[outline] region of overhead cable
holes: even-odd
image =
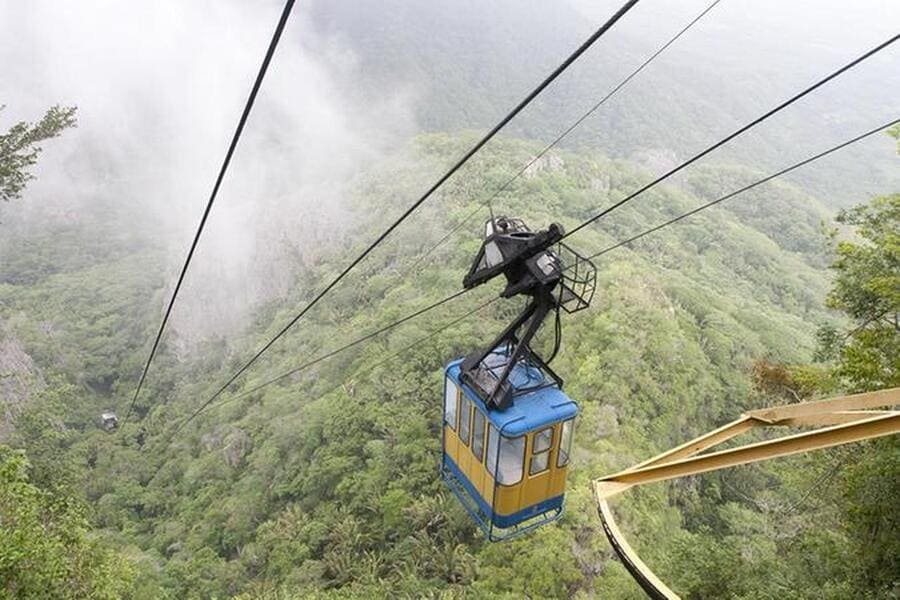
[[[132,399],[122,422],[124,424],[131,414],[147,376],[151,364],[155,356],[163,334],[192,259],[223,180],[261,86],[294,4],[296,0],[287,0],[285,4],[252,88],[215,181],[209,198],[196,231],[162,320]]]
[[[216,399],[251,366],[263,355],[348,274],[439,188],[466,163],[489,141],[613,26],[620,19],[637,4],[639,0],[628,0],[621,8],[568,57],[470,149],[443,175],[361,253],[354,259],[298,313],[229,378],[212,396],[203,403],[201,409]]]
[[[414,271],[417,267],[423,261],[467,223],[481,210],[484,204],[489,204],[525,173],[539,160],[577,128],[648,66],[716,6],[722,0],[714,0],[704,10],[695,17],[621,81],[610,91],[526,163],[511,177],[500,186],[481,204],[467,214],[446,234],[415,260],[409,270]]]
[[[568,232],[562,239],[568,238],[618,208],[679,172],[742,134],[758,125],[796,102],[894,43],[900,38],[900,34],[897,34],[848,63],[765,113],[667,172],[597,214]]]
[[[777,178],[844,148],[900,123],[900,119],[895,119],[889,123],[879,126],[853,138],[845,141],[818,154],[809,157],[790,166],[780,170],[741,188],[695,208],[687,212],[658,225],[603,249],[588,257],[588,260],[594,259],[623,246],[628,245],[639,239],[709,208]]]

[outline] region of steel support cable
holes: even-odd
[[[220,169],[178,278],[173,292],[166,309],[131,402],[121,424],[126,422],[132,412],[144,384],[151,364],[155,356],[175,302],[182,285],[221,185],[230,163],[273,56],[296,0],[286,0],[284,7],[262,62]]]
[[[900,118],[879,126],[805,159],[681,215],[593,254],[588,259],[595,258],[631,243],[636,240],[711,207],[818,160],[900,123]],[[360,344],[463,295],[470,290],[462,290],[364,336],[356,339],[343,346],[300,365],[260,384],[218,405],[243,398],[301,371],[305,370],[344,351]],[[442,327],[400,351],[408,350],[431,338],[491,304],[500,298],[494,298]],[[173,435],[202,412],[203,408],[198,410],[176,429]],[[384,363],[380,362],[372,366],[377,366]],[[387,362],[393,355],[382,362]]]
[[[741,188],[700,206],[630,238],[617,243],[588,257],[592,259],[626,245],[634,241],[702,211],[791,172],[883,131],[900,122],[900,118],[874,128],[823,151],[767,176]],[[344,347],[317,359],[313,364],[330,357],[348,348],[373,337],[394,326],[393,324],[385,328],[352,342]],[[305,364],[297,369],[288,372],[241,395],[243,397],[294,373],[305,368]],[[476,308],[459,319],[461,320],[480,310],[499,298],[494,299]],[[417,312],[414,316],[419,316],[433,308],[429,307]],[[459,321],[455,321],[440,330],[444,329]],[[402,322],[410,319],[404,318]]]
[[[558,144],[615,95],[698,22],[722,0],[713,0],[704,10],[695,17],[621,81],[617,85],[523,166],[517,172],[498,188],[483,202],[465,216],[452,229],[433,245],[412,264],[409,271],[415,271],[419,264],[429,256],[482,210],[485,204],[489,204],[503,192],[532,166]]]
[[[284,335],[349,273],[440,187],[467,162],[489,141],[601,37],[620,19],[637,4],[639,0],[629,0],[619,8],[617,12],[598,29],[533,90],[510,112],[470,149],[443,175],[360,254],[349,264],[296,315],[264,345],[227,381],[208,399],[201,406],[201,410],[217,398]]]
[[[292,375],[307,369],[340,353],[360,343],[373,338],[400,324],[400,322],[396,322],[388,326],[352,342],[336,350],[320,356],[283,373],[233,397],[229,398],[207,408],[216,408],[244,398]],[[371,370],[389,362],[395,358],[432,339],[441,333],[465,320],[498,301],[501,297],[497,296],[466,312],[384,358],[365,367]],[[319,397],[327,395],[342,385],[342,383],[338,383],[320,394]]]
[[[237,397],[245,397],[294,374],[298,373],[362,343],[372,339],[382,334],[464,295],[471,289],[463,289],[428,306],[418,310],[387,325],[354,340],[338,348],[278,375],[242,393]],[[181,424],[172,432],[173,436],[185,426],[202,413],[210,406],[212,402],[206,402],[198,408]]]
[[[424,343],[486,308],[499,300],[499,296],[493,298],[436,329],[397,351],[366,367],[371,370],[389,362],[399,356]],[[240,400],[265,387],[296,372],[308,368],[333,356],[339,352],[349,348],[365,340],[358,340],[346,345],[337,351],[329,353],[312,360],[305,364],[293,369],[291,373],[286,373],[240,394],[216,404],[210,408],[220,407],[233,401]],[[176,433],[188,423],[186,422],[174,430],[169,436],[168,441],[163,443],[161,447],[165,446],[173,440]],[[319,395],[320,398],[329,394],[342,385],[342,383],[338,383]],[[152,481],[165,465],[161,464],[150,478]],[[382,333],[400,323],[396,322],[385,328],[377,333]],[[369,339],[375,335],[365,337]]]
[[[567,233],[562,239],[568,238],[618,208],[679,172],[749,130],[841,75],[900,39],[900,34],[897,34],[853,60],[797,94],[707,148],[619,201],[608,207]]]
[[[775,179],[869,137],[899,123],[900,119],[895,119],[848,140],[769,175],[752,183],[693,209],[687,212],[620,242],[614,244],[590,256],[588,260],[596,258],[648,235],[736,196]]]

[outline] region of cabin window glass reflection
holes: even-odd
[[[458,388],[451,380],[447,379],[445,387],[445,421],[453,430],[457,430],[457,414],[458,392]]]
[[[560,446],[558,456],[557,466],[562,467],[568,464],[572,445],[574,424],[574,420],[567,420],[562,425]]]
[[[552,428],[547,428],[535,434],[534,439],[534,445],[533,452],[535,454],[549,450],[552,442]]]
[[[549,465],[549,458],[553,435],[552,426],[533,434],[532,455],[529,471],[529,475],[535,475],[547,470]]]
[[[514,438],[500,437],[496,427],[490,424],[489,429],[486,464],[488,471],[500,485],[513,485],[521,481],[523,472],[524,462],[525,436]],[[499,458],[498,455],[498,439],[499,441]]]
[[[460,414],[459,435],[463,444],[469,446],[470,420],[470,412],[471,402],[466,398],[462,398],[460,405]]]
[[[545,452],[532,457],[530,470],[529,473],[531,475],[535,475],[547,470],[548,466],[548,461],[549,453]]]
[[[472,446],[472,451],[479,462],[483,460],[484,443],[485,415],[479,410],[475,409],[473,417]]]

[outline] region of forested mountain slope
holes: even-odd
[[[890,37],[899,14],[885,3],[878,28],[872,26],[872,5],[829,7],[813,0],[791,4],[768,0],[761,2],[722,2],[564,141],[564,146],[595,148],[610,156],[628,158],[655,169],[683,160]],[[340,0],[311,3],[302,9],[318,35],[306,35],[298,42],[320,56],[336,43],[348,49],[353,58],[338,53],[330,67],[351,73],[345,93],[373,99],[401,91],[413,97],[417,122],[433,132],[490,126],[618,8],[621,2],[456,1],[418,2],[406,0],[372,3]],[[896,50],[828,86],[709,159],[714,164],[740,164],[771,171],[857,132],[893,118],[897,88],[891,77]],[[700,0],[680,3],[642,3],[633,10],[509,127],[520,137],[551,141],[711,3]],[[827,162],[791,177],[831,207],[855,204],[858,185],[864,182],[874,190],[900,186],[888,139],[875,139],[854,151],[854,161]]]
[[[163,304],[163,260],[152,240],[98,235],[92,214],[57,218],[1,238],[0,324],[4,337],[27,355],[29,367],[6,375],[20,382],[41,381],[27,399],[16,386],[0,387],[7,405],[15,403],[15,429],[4,441],[27,449],[33,483],[84,499],[96,534],[134,565],[120,573],[135,598],[523,597],[642,597],[606,545],[587,487],[590,477],[618,469],[719,424],[748,408],[776,401],[753,386],[754,362],[809,363],[816,348],[815,329],[840,318],[825,308],[830,258],[820,225],[830,217],[821,202],[794,185],[774,183],[597,259],[600,286],[592,309],[564,321],[564,348],[553,367],[565,377],[569,394],[582,403],[567,515],[560,523],[508,544],[487,545],[438,479],[441,367],[499,330],[516,310],[515,301],[501,302],[388,362],[383,359],[496,294],[490,285],[300,374],[237,400],[237,393],[456,291],[477,247],[484,211],[419,266],[413,261],[541,148],[540,143],[505,137],[492,144],[310,314],[209,411],[172,437],[171,432],[257,347],[272,335],[421,189],[425,172],[471,145],[472,135],[434,133],[417,137],[403,155],[354,180],[351,211],[367,215],[312,260],[290,266],[293,281],[285,295],[259,309],[238,335],[191,342],[188,354],[175,337],[167,340],[131,420],[111,435],[96,427],[98,412],[113,407],[123,412]],[[790,463],[722,473],[638,491],[622,503],[623,521],[646,561],[687,597],[777,598],[792,589],[800,597],[847,597],[854,585],[840,565],[848,541],[842,527],[819,527],[834,511],[803,510],[786,516],[792,525],[771,536],[772,520],[820,476],[826,462],[798,459]],[[570,228],[652,178],[640,166],[593,151],[552,153],[494,202],[494,212],[523,217],[537,228],[555,220]],[[706,167],[635,201],[571,240],[589,254],[739,186],[754,173],[745,167]],[[127,213],[110,206],[103,223],[129,219]]]

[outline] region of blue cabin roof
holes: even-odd
[[[541,369],[520,363],[513,368],[509,380],[515,390],[546,384],[548,387],[514,396],[512,404],[504,410],[490,409],[469,386],[460,381],[460,365],[463,359],[457,359],[447,365],[445,372],[450,379],[463,390],[467,398],[488,416],[490,422],[507,437],[515,437],[551,424],[573,418],[578,414],[577,404],[555,385],[554,381],[545,375]]]

